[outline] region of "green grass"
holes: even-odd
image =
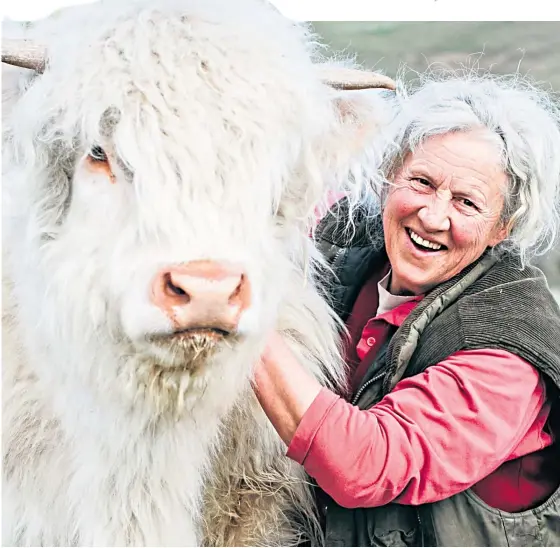
[[[501,74],[519,71],[532,77],[539,82],[549,83],[554,90],[560,91],[560,22],[344,22],[314,22],[313,27],[331,49],[357,55],[357,60],[367,68],[382,69],[386,74],[394,76],[399,66],[404,64],[417,71],[424,71],[433,62],[452,68],[476,64],[482,68]]]

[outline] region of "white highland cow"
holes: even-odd
[[[316,45],[306,26],[289,21],[264,2],[255,0],[109,0],[68,10],[29,31],[35,44],[5,41],[3,48],[3,64],[3,231],[4,235],[3,328],[3,463],[2,518],[4,545],[87,546],[267,545],[296,543],[300,535],[315,535],[311,492],[301,468],[285,458],[285,448],[258,406],[250,385],[252,369],[272,328],[283,333],[307,368],[326,384],[338,383],[342,372],[337,340],[337,325],[314,280],[315,255],[309,235],[315,208],[327,191],[345,179],[353,181],[352,192],[358,192],[376,165],[367,146],[381,114],[367,94],[341,90],[356,87],[391,87],[390,79],[370,74],[354,86],[351,69],[338,81],[316,62]]]

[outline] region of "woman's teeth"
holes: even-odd
[[[418,245],[425,248],[435,250],[440,250],[443,246],[440,244],[423,239],[418,234],[413,231],[409,229],[409,234],[412,240]]]

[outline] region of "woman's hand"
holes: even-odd
[[[302,367],[285,341],[279,333],[273,333],[269,338],[267,345],[255,369],[254,380],[254,390],[263,409],[271,422],[284,442],[289,445],[303,416],[321,390],[321,385],[309,374]]]

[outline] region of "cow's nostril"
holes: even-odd
[[[243,274],[242,273],[239,283],[236,288],[230,296],[228,300],[229,304],[235,301],[240,294],[244,285],[244,281],[245,275]]]
[[[166,290],[172,294],[180,296],[187,296],[187,293],[180,287],[174,284],[172,280],[171,275],[170,273],[167,273],[164,278],[164,282]]]

